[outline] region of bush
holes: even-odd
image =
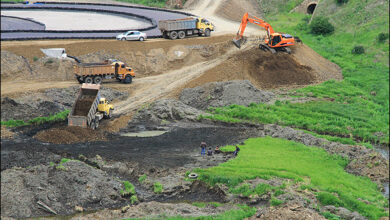
[[[163,187],[161,183],[159,182],[155,182],[153,186],[154,190],[154,192],[158,194],[163,192]]]
[[[352,51],[352,54],[361,54],[365,53],[365,50],[363,46],[356,46],[352,49],[351,53]]]
[[[38,57],[34,56],[33,59],[33,60],[35,63],[38,59]]]
[[[132,195],[130,198],[130,200],[131,204],[135,204],[138,203],[138,199],[136,195]]]
[[[124,185],[124,191],[123,188],[120,192],[121,195],[123,196],[134,195],[135,193],[135,188],[133,184],[132,184],[128,181],[124,181],[122,182]]]
[[[329,21],[328,18],[320,16],[319,17],[315,17],[312,21],[310,25],[310,29],[311,33],[319,35],[325,35],[333,33],[335,28],[334,27]]]
[[[337,207],[344,206],[343,202],[338,198],[332,194],[328,192],[319,192],[317,196],[317,199],[322,203],[320,204],[327,205],[333,205]]]
[[[138,178],[140,179],[138,179],[141,184],[147,179],[147,175],[145,174],[143,174],[143,175]]]
[[[378,34],[378,42],[382,43],[389,38],[389,33],[385,33],[381,32],[383,33]]]
[[[348,3],[348,0],[336,0],[336,3],[340,5]]]
[[[284,201],[276,199],[277,198],[272,198],[271,201],[271,206],[277,206],[283,203],[284,203]]]

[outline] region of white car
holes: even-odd
[[[139,31],[129,31],[127,32],[116,36],[117,41],[118,40],[123,40],[121,41],[130,40],[136,40],[143,41],[147,39],[147,34]]]

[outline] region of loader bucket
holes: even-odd
[[[238,48],[241,48],[241,44],[242,38],[240,39],[234,39],[232,40],[234,45]]]

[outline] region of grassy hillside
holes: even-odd
[[[311,34],[308,24],[310,17],[302,14],[288,13],[275,14],[270,12],[266,16],[266,20],[273,25],[275,30],[292,34],[301,38],[303,42],[323,56],[339,65],[343,71],[344,81],[329,81],[318,85],[296,90],[304,96],[324,97],[333,99],[333,101],[310,102],[302,104],[293,104],[286,102],[278,102],[274,105],[254,104],[249,107],[235,106],[213,109],[211,118],[216,120],[233,121],[247,120],[265,123],[275,123],[300,128],[318,133],[349,138],[359,141],[369,141],[375,143],[389,143],[389,65],[388,61],[389,55],[388,39],[378,42],[378,34],[383,33],[388,34],[389,22],[388,1],[368,1],[350,0],[347,4],[341,5],[336,4],[334,0],[322,0],[318,7],[318,16],[326,15],[335,26],[335,32],[331,35],[324,36]],[[358,55],[351,52],[355,46],[363,46],[366,53]],[[286,11],[282,6],[279,11]]]
[[[258,178],[268,179],[274,176],[291,179],[302,183],[301,188],[310,189],[316,194],[318,200],[324,205],[329,205],[342,206],[355,211],[371,219],[376,219],[387,214],[384,209],[387,205],[386,199],[378,190],[376,184],[372,182],[366,177],[358,177],[348,173],[343,169],[349,162],[339,157],[330,155],[322,149],[310,147],[291,141],[267,137],[263,138],[256,138],[247,140],[236,158],[218,166],[207,169],[197,169],[201,179],[211,184],[223,183],[230,187],[233,193],[238,190],[245,194],[237,185],[244,180]],[[369,205],[358,199],[364,199],[370,202]],[[234,146],[227,146],[228,150],[233,150]],[[265,191],[259,189],[258,192],[262,193]],[[277,191],[275,189],[274,196]]]

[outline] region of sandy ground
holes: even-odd
[[[241,20],[235,19],[244,15],[238,15],[229,20],[229,19],[224,18],[217,13],[218,9],[222,7],[225,2],[221,0],[216,1],[214,0],[191,0],[186,3],[187,8],[185,11],[192,13],[205,18],[211,21],[216,27],[215,34],[235,34],[239,28]],[[245,34],[246,36],[255,35],[265,35],[266,33],[264,29],[254,26],[248,25]]]
[[[27,10],[2,10],[0,15],[12,16],[24,18],[29,18],[42,23],[46,24],[46,30],[98,30],[121,29],[135,29],[148,26],[151,26],[151,23],[145,20],[106,13],[86,12],[63,11],[43,10],[35,10],[31,11]]]

